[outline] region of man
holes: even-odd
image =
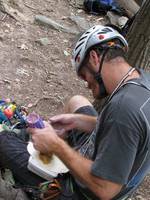
[[[63,191],[58,199],[99,199],[104,200],[117,199],[127,199],[130,194],[136,189],[150,169],[150,155],[149,151],[150,145],[150,116],[149,105],[150,87],[149,76],[141,71],[131,67],[125,60],[124,55],[128,47],[126,40],[116,31],[113,28],[105,26],[94,26],[85,32],[78,41],[73,53],[73,65],[75,66],[78,76],[87,82],[95,98],[102,98],[108,95],[108,98],[99,116],[97,117],[94,110],[88,100],[81,96],[76,96],[71,99],[67,107],[68,114],[64,114],[52,117],[50,120],[51,124],[46,123],[44,129],[34,129],[30,130],[35,148],[44,154],[48,154],[52,152],[61,159],[70,170],[69,175],[73,187],[67,187],[63,177],[62,179],[63,185],[69,195],[66,197]],[[56,124],[61,126],[61,131],[68,134],[68,138],[69,144],[58,136],[54,128]],[[0,145],[4,156],[4,138],[9,136],[1,136]],[[26,162],[29,159],[27,155]]]

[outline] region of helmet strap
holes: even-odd
[[[97,71],[94,75],[95,80],[98,82],[100,89],[99,93],[99,97],[102,98],[106,97],[108,94],[105,87],[102,77],[100,72],[101,72],[104,60],[105,57],[107,52],[108,52],[109,48],[106,48],[104,51],[103,55],[102,56],[98,72]]]
[[[99,97],[102,98],[106,97],[108,94],[105,87],[103,80],[100,74],[99,73],[95,73],[94,77],[95,79],[98,83],[100,88],[99,93]]]
[[[104,54],[103,52],[102,56],[98,72],[94,72],[91,68],[88,67],[88,71],[89,70],[92,75],[93,73],[93,75],[95,79],[98,83],[100,88],[99,94],[99,98],[103,98],[107,96],[108,94],[105,87],[103,80],[101,76],[101,70],[103,65],[104,59],[106,55],[107,51],[108,53],[109,48],[105,48],[107,49],[104,49]]]

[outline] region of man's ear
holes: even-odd
[[[95,50],[91,50],[90,53],[90,57],[89,61],[92,66],[97,66],[99,62],[99,57],[96,52]]]

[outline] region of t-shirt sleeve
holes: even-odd
[[[126,184],[130,173],[137,153],[137,149],[139,142],[139,134],[125,124],[123,124],[119,121],[111,121],[105,122],[104,126],[103,133],[104,136],[100,142],[100,144],[98,147],[97,153],[91,170],[92,174],[96,176],[113,182],[118,183],[123,185]]]

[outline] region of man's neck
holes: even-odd
[[[129,80],[137,78],[141,77],[140,76],[139,72],[135,69],[130,76],[127,77],[125,81],[126,82]]]
[[[116,85],[116,88],[115,86],[111,94],[115,92],[117,90],[119,89],[117,88],[120,88],[122,84],[126,82],[135,78],[139,78],[140,76],[139,72],[134,68],[130,67],[126,73],[125,72],[124,76],[122,76],[120,80]]]
[[[139,78],[140,76],[139,72],[128,64],[129,63],[123,62],[114,63],[116,62],[112,63],[109,63],[112,65],[108,66],[110,70],[110,79],[107,81],[109,81],[108,88],[107,88],[110,95],[113,92],[118,85],[119,84],[122,82],[126,82],[127,81],[135,78]]]

